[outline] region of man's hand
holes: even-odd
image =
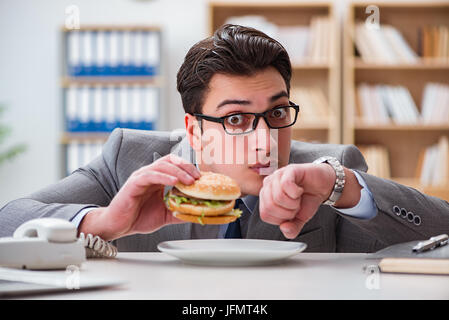
[[[260,216],[262,220],[270,224],[279,225],[282,232],[286,238],[293,239],[297,237],[303,227],[314,215],[322,203],[328,199],[333,189],[336,178],[335,172],[330,165],[323,163],[321,164],[291,164],[277,170],[272,174],[265,178],[259,195],[260,203]],[[360,198],[360,191],[362,187],[358,184],[357,180],[353,172],[345,168],[346,182],[344,190],[342,195],[335,205],[337,207],[352,207],[356,205]]]
[[[199,178],[200,174],[197,168],[192,164],[174,155],[167,155],[157,160],[151,164],[143,167],[133,172],[126,182],[112,200],[109,206],[92,210],[83,219],[79,227],[79,232],[90,233],[97,235],[106,240],[110,240],[129,235],[139,233],[148,233],[153,232],[167,224],[180,223],[185,222],[173,217],[172,212],[167,209],[163,200],[163,194],[164,186],[174,186],[178,181],[184,184],[189,185]]]

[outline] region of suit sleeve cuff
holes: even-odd
[[[72,218],[71,222],[74,224],[75,224],[76,228],[78,228],[81,222],[86,215],[92,210],[98,208],[97,206],[89,206],[91,207],[87,207],[81,210]]]
[[[361,196],[359,202],[354,207],[350,208],[344,208],[346,209],[332,207],[341,213],[354,217],[362,219],[370,219],[374,218],[377,214],[377,208],[374,201],[372,194],[362,176],[355,171],[351,170],[355,175],[357,179],[359,184],[363,187],[361,191]]]

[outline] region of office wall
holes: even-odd
[[[0,166],[0,208],[8,201],[28,194],[58,180],[60,171],[59,151],[59,142],[62,125],[61,93],[59,87],[61,71],[61,38],[60,31],[66,20],[65,8],[73,3],[80,9],[80,24],[157,24],[163,28],[163,53],[165,82],[164,107],[171,116],[162,118],[163,128],[169,130],[183,127],[181,101],[176,90],[176,73],[188,48],[207,35],[207,27],[206,2],[202,0],[135,1],[131,0],[77,0],[73,1],[51,0],[17,0],[15,1],[0,1],[0,104],[6,105],[8,110],[0,121],[9,125],[14,132],[4,143],[0,144],[0,149],[17,142],[25,142],[28,146],[28,150],[13,161]]]

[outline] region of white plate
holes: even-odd
[[[292,256],[304,250],[307,246],[305,243],[268,240],[246,239],[202,239],[200,240],[180,240],[163,242],[158,245],[158,249],[163,252],[178,258],[187,263],[193,264],[210,265],[224,265],[228,266],[235,265],[261,265],[279,263]]]

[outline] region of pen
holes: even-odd
[[[412,251],[418,253],[426,251],[435,249],[437,247],[443,246],[449,243],[449,236],[446,234],[442,234],[437,236],[436,236],[424,241],[419,242],[418,244],[413,247]]]

